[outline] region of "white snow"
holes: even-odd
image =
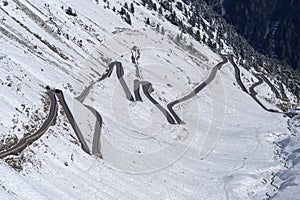
[[[96,83],[83,103],[93,107],[102,115],[103,123],[101,145],[103,160],[84,153],[68,121],[60,109],[55,124],[38,140],[28,147],[18,156],[10,156],[5,160],[0,160],[0,199],[139,199],[143,200],[180,199],[266,199],[268,194],[273,194],[274,187],[271,183],[274,174],[285,168],[280,160],[275,158],[276,146],[272,143],[281,140],[273,135],[280,134],[290,138],[291,134],[287,127],[287,118],[279,114],[268,113],[238,87],[234,77],[233,65],[227,63],[221,69],[213,82],[192,99],[173,108],[186,123],[182,125],[170,125],[160,111],[142,94],[143,102],[130,102],[126,99],[114,69],[111,77]],[[1,3],[0,16],[0,27],[10,33],[2,32],[0,39],[0,105],[1,109],[0,124],[0,137],[14,133],[19,139],[27,132],[24,128],[25,124],[40,126],[49,111],[45,109],[43,99],[46,84],[63,90],[67,101],[91,149],[95,118],[76,98],[81,92],[104,73],[109,62],[116,60],[122,62],[125,74],[124,78],[131,91],[133,91],[133,81],[136,77],[130,51],[133,46],[139,47],[142,53],[139,62],[143,80],[153,83],[154,91],[151,95],[165,108],[168,103],[187,94],[207,77],[211,69],[223,59],[207,47],[188,37],[187,44],[191,42],[198,52],[193,54],[185,50],[170,39],[178,33],[176,27],[142,6],[135,5],[135,14],[131,15],[133,26],[129,25],[110,9],[104,8],[108,4],[101,1],[71,1],[53,0],[49,1],[19,1],[35,14],[30,13],[18,6],[17,0],[12,0],[5,8]],[[256,89],[262,102],[269,108],[274,108],[277,102],[268,86],[264,84]],[[154,28],[145,25],[145,16],[165,27],[166,34],[157,33]],[[248,89],[251,85],[251,78],[255,79],[251,72],[242,69],[242,79]],[[66,15],[64,10],[69,6],[77,12],[77,17]],[[17,166],[19,160],[22,169],[19,173],[9,165],[11,159]],[[51,45],[55,46],[57,51],[52,50],[32,33],[37,34]],[[121,1],[110,0],[110,8],[114,6],[119,10]],[[37,23],[40,17],[45,25]],[[293,96],[289,93],[288,97],[293,100]],[[274,100],[269,103],[263,99]],[[290,173],[300,172],[296,169]]]

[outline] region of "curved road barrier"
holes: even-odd
[[[49,90],[45,93],[49,96],[50,100],[50,110],[47,118],[40,128],[33,134],[25,137],[21,139],[20,140],[16,145],[2,152],[0,152],[0,159],[1,159],[9,155],[16,155],[23,151],[27,146],[31,144],[42,136],[48,129],[52,124],[56,116],[56,115],[58,108],[57,103],[54,92],[50,90]]]

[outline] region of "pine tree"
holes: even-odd
[[[150,25],[150,19],[148,17],[146,20],[146,24],[149,25]]]
[[[134,4],[132,2],[130,5],[130,12],[133,14],[135,10],[134,8]]]
[[[177,9],[181,11],[183,10],[183,7],[181,2],[177,2],[176,5]]]
[[[143,6],[147,5],[146,4],[146,0],[141,0]]]
[[[156,27],[156,32],[159,33],[160,27],[158,23]]]
[[[124,15],[126,12],[124,8],[122,7],[121,6],[120,15]]]
[[[130,25],[132,25],[131,18],[129,13],[126,13],[126,22]]]
[[[128,10],[128,5],[125,1],[124,8]]]
[[[204,34],[202,38],[203,43],[206,43],[206,36]]]
[[[163,35],[165,34],[165,30],[163,26],[161,29],[162,36]]]
[[[163,13],[162,7],[159,7],[158,11],[161,16]]]
[[[153,10],[156,11],[157,11],[157,6],[155,2],[153,5]]]
[[[186,7],[184,7],[184,12],[183,12],[185,17],[188,17],[188,13]]]
[[[201,40],[200,31],[198,29],[196,32],[196,40],[199,41]]]
[[[190,25],[187,29],[187,32],[188,34],[193,36],[194,34],[193,29]]]
[[[175,38],[175,42],[178,43],[180,43],[181,39],[180,35],[178,33]]]

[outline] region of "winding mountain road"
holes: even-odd
[[[87,153],[90,154],[90,151],[75,120],[66,102],[62,91],[57,89],[53,90],[47,89],[46,95],[47,94],[50,98],[50,110],[47,118],[39,130],[33,134],[25,137],[21,139],[20,140],[16,145],[2,152],[0,152],[0,159],[5,157],[9,155],[17,155],[24,150],[27,146],[31,144],[42,136],[48,129],[53,123],[56,116],[57,116],[58,108],[56,97],[60,100],[59,101],[65,112],[66,116],[70,123],[78,139],[81,144],[82,149]]]
[[[115,61],[117,62],[112,62],[109,66],[110,71],[109,69],[109,71],[108,76],[109,78],[113,70],[113,67],[116,66],[116,70],[117,76],[122,87],[126,95],[126,98],[130,101],[134,101],[134,99],[123,77],[124,75],[124,70],[121,62],[119,62]]]
[[[207,79],[205,80],[199,85],[191,92],[187,95],[181,98],[169,103],[167,106],[170,112],[174,117],[177,123],[180,124],[184,124],[184,123],[176,113],[173,109],[174,106],[178,104],[188,100],[192,98],[198,94],[201,90],[211,83],[214,79],[218,70],[220,70],[223,65],[228,62],[228,61],[226,57],[227,56],[221,55],[221,57],[223,60],[223,61],[217,64],[211,71]]]
[[[243,91],[248,94],[265,110],[269,112],[284,114],[291,114],[267,108],[258,100],[255,88],[265,82],[267,83],[278,99],[287,98],[284,91],[283,86],[279,84],[281,95],[276,88],[264,75],[260,74],[254,76],[259,80],[250,87],[248,92],[241,79],[240,70],[234,61],[233,55],[229,54],[230,55],[221,55],[222,61],[213,67],[207,78],[192,91],[190,93],[183,97],[173,101],[168,104],[166,109],[157,102],[151,95],[154,90],[151,83],[146,81],[134,80],[134,98],[131,93],[123,77],[124,75],[124,69],[121,62],[117,62],[117,61],[110,63],[103,75],[96,81],[89,85],[76,99],[92,112],[96,118],[95,130],[92,147],[92,152],[91,152],[66,102],[62,91],[58,89],[51,90],[53,89],[48,88],[46,93],[50,99],[50,110],[47,118],[38,131],[31,135],[23,138],[14,146],[4,151],[0,152],[0,158],[3,158],[9,155],[16,155],[23,151],[25,148],[43,135],[53,123],[58,111],[58,107],[56,97],[64,110],[67,118],[71,125],[78,139],[81,144],[81,148],[88,154],[92,154],[100,158],[103,158],[101,152],[101,134],[103,119],[97,110],[90,106],[83,104],[84,100],[94,85],[96,83],[110,77],[113,71],[114,67],[116,67],[116,74],[126,96],[129,101],[143,101],[140,92],[141,87],[146,97],[160,110],[170,124],[184,124],[184,123],[173,109],[173,107],[196,96],[200,91],[211,83],[215,78],[218,71],[229,60],[233,66],[235,71],[235,77],[238,84]]]
[[[65,112],[66,116],[74,131],[81,144],[82,149],[87,153],[90,154],[90,151],[88,146],[74,118],[66,102],[62,91],[58,89],[55,89],[55,91],[56,95],[59,100],[59,101]]]
[[[238,67],[234,61],[233,56],[232,54],[227,54],[229,55],[225,55],[229,58],[229,60],[233,66],[235,71],[235,77],[238,84],[242,90],[246,93],[248,93],[248,92],[246,88],[241,80],[241,75],[239,67]]]
[[[290,114],[288,113],[277,110],[266,108],[263,103],[260,102],[256,96],[257,96],[257,92],[254,90],[257,86],[261,85],[264,81],[262,77],[259,75],[257,74],[255,75],[258,80],[258,82],[254,83],[249,89],[250,94],[253,99],[265,110],[269,112],[275,113],[286,114]]]
[[[276,87],[275,87],[265,75],[261,74],[257,74],[254,76],[259,77],[270,87],[272,91],[275,95],[277,99],[282,99],[282,98]]]
[[[144,93],[147,98],[161,111],[166,118],[169,123],[172,124],[176,124],[173,118],[168,111],[161,106],[150,94],[154,91],[151,83],[149,82],[144,81],[142,82],[141,83],[143,90]]]
[[[29,145],[31,144],[42,136],[48,129],[54,121],[58,109],[57,102],[55,95],[53,91],[48,90],[46,93],[49,96],[50,100],[50,110],[47,118],[40,128],[34,133],[21,139],[20,140],[16,145],[2,152],[0,152],[0,159],[1,159],[9,155],[16,155],[20,153],[22,151]]]
[[[254,83],[249,89],[249,93],[241,80],[240,70],[239,68],[234,61],[232,53],[228,55],[226,55],[229,59],[235,70],[235,77],[237,82],[243,91],[248,94],[265,110],[269,112],[281,114],[284,114],[288,116],[292,116],[295,114],[288,112],[284,112],[277,110],[266,108],[263,103],[261,103],[257,97],[257,92],[253,89],[260,85],[265,81],[269,86],[274,93],[276,97],[277,98],[282,100],[282,98],[280,94],[278,92],[276,88],[264,75],[260,74],[255,74],[255,76],[258,80],[258,82]]]
[[[200,91],[210,84],[215,78],[217,73],[222,67],[229,60],[233,66],[235,71],[235,78],[238,84],[243,91],[248,94],[265,110],[269,112],[277,113],[286,114],[286,113],[271,109],[266,108],[256,97],[257,93],[254,89],[265,81],[276,95],[276,97],[281,97],[276,89],[268,79],[263,75],[257,75],[258,82],[254,83],[249,89],[249,93],[244,85],[241,79],[241,73],[239,68],[236,64],[233,59],[233,55],[229,54],[230,55],[221,55],[222,61],[212,68],[212,69],[206,80],[205,80],[200,84],[191,92],[185,96],[172,102],[167,105],[168,111],[156,101],[151,95],[154,90],[151,83],[146,81],[142,81],[135,79],[133,83],[133,88],[134,98],[129,89],[128,86],[123,78],[124,74],[124,70],[123,66],[121,62],[114,62],[110,63],[107,69],[101,77],[100,79],[93,83],[80,95],[78,99],[84,100],[93,86],[96,82],[101,81],[111,76],[111,75],[115,66],[116,68],[116,73],[120,83],[121,84],[127,99],[130,101],[138,101],[142,102],[143,100],[140,94],[141,88],[146,97],[160,110],[170,124],[185,124],[176,113],[173,109],[174,106],[190,99],[197,95]],[[102,158],[101,149],[100,150],[101,142],[101,132],[103,120],[100,114],[91,106],[85,105],[95,116],[96,118],[95,132],[93,140],[92,154],[101,158]]]
[[[289,100],[286,94],[283,86],[281,82],[278,83],[280,92],[283,100],[288,101]]]
[[[121,62],[116,61],[111,63],[110,63],[108,67],[105,71],[103,75],[97,80],[92,83],[87,87],[85,88],[81,94],[77,97],[74,98],[78,100],[78,101],[82,103],[86,97],[90,92],[90,91],[97,82],[100,82],[105,79],[110,77],[112,73],[115,66],[116,66],[116,72],[118,79],[121,84],[124,91],[128,100],[132,101],[134,100],[128,87],[123,77],[124,75],[124,70]]]

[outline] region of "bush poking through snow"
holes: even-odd
[[[5,151],[5,150],[10,148],[18,143],[18,139],[16,135],[14,134],[12,135],[8,134],[10,135],[2,136],[2,138],[0,138],[0,151]]]
[[[76,17],[77,15],[78,14],[74,11],[73,10],[71,7],[68,7],[68,9],[66,9],[66,14]]]
[[[3,6],[7,6],[8,4],[9,3],[5,0],[3,2]]]

